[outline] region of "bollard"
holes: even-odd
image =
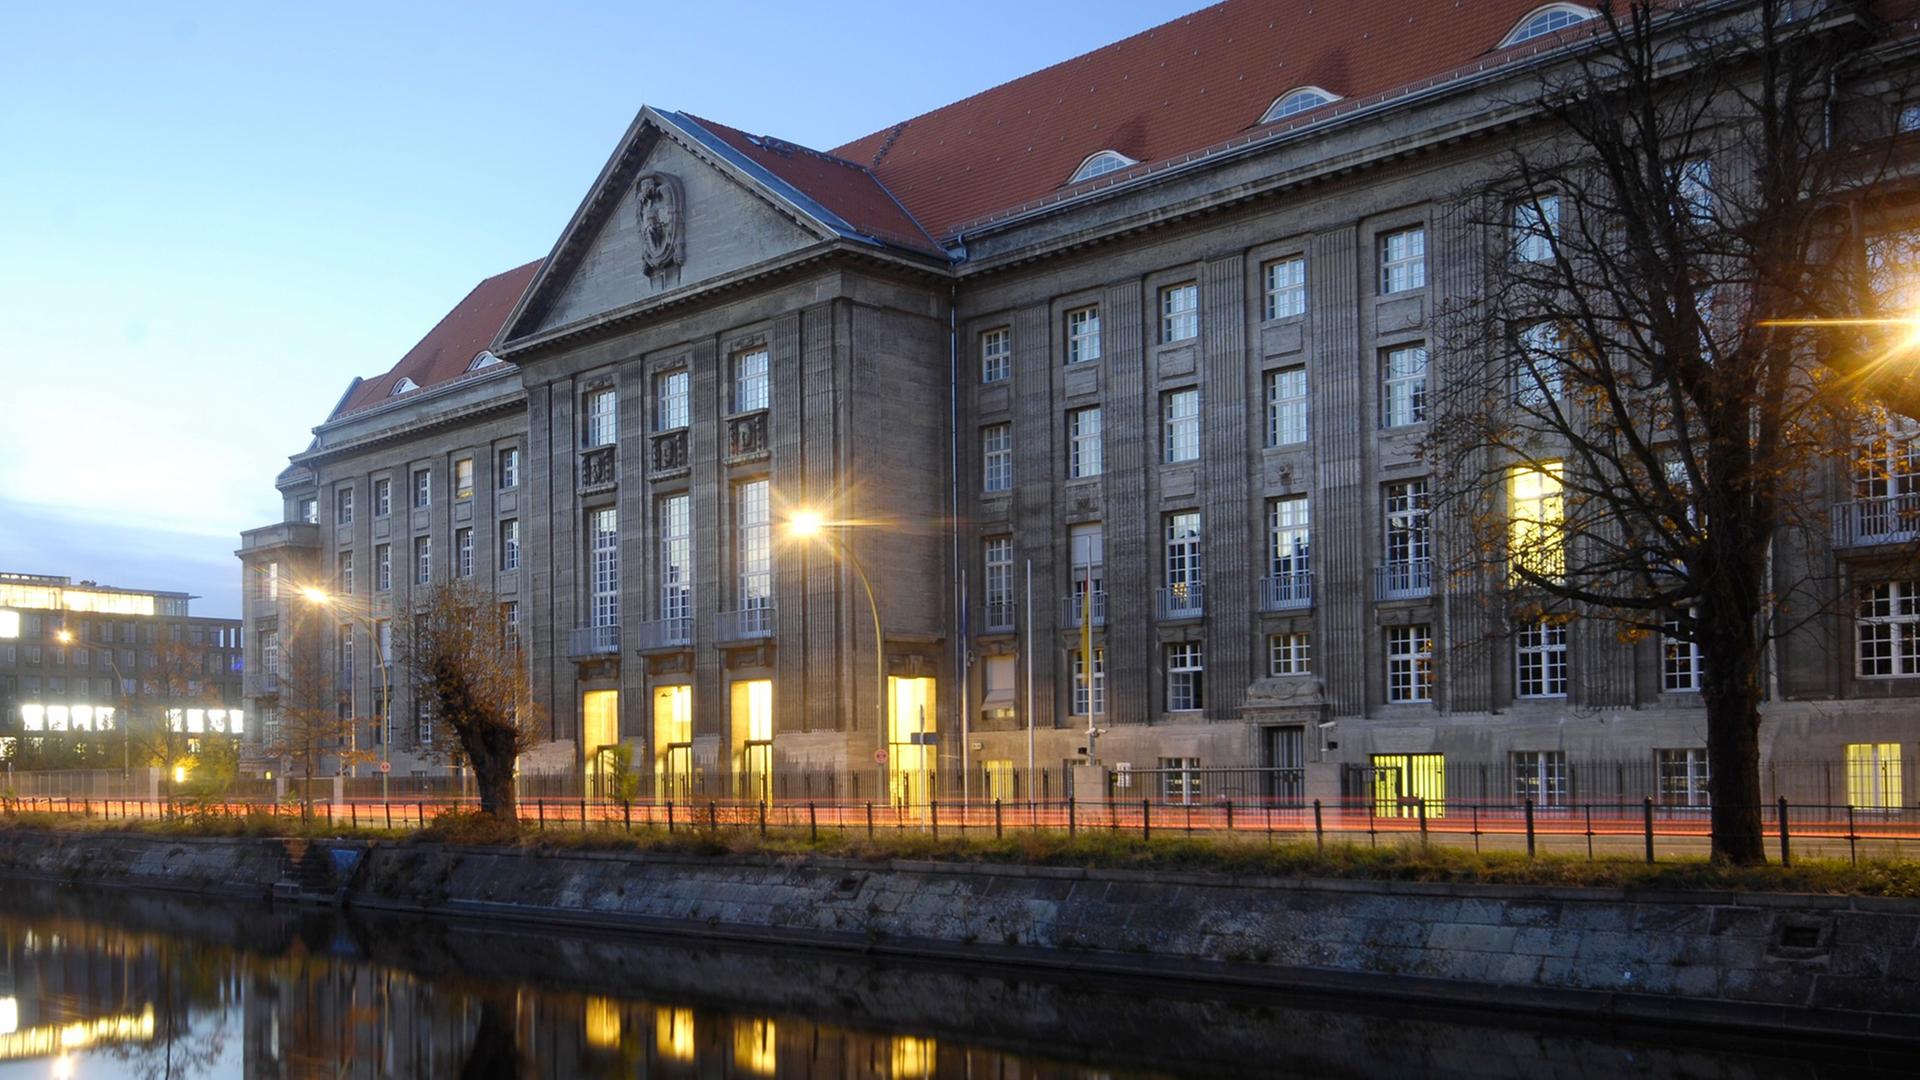
[[[1778,812],[1781,866],[1786,867],[1791,867],[1788,803],[1787,797],[1781,796],[1778,800]]]
[[[874,840],[874,828],[873,805],[871,801],[865,803],[867,831],[869,841]]]
[[[1427,805],[1424,797],[1417,797],[1416,802],[1422,849],[1426,849],[1429,842],[1428,832]]]
[[[1324,850],[1324,832],[1322,806],[1322,801],[1317,798],[1313,801],[1314,823],[1317,849]]]
[[[717,833],[718,826],[717,819],[717,802],[711,799],[709,805],[709,825],[710,831]]]
[[[1142,799],[1142,825],[1143,841],[1150,841],[1150,801],[1146,799]]]
[[[997,840],[1003,837],[1002,823],[1002,807],[1001,800],[997,798],[994,801],[994,820],[995,836]]]
[[[1643,810],[1645,853],[1646,862],[1650,865],[1655,862],[1654,831],[1653,800],[1651,796],[1646,796],[1643,802]]]
[[[1535,806],[1533,798],[1527,798],[1524,803],[1525,825],[1528,857],[1532,858],[1536,856],[1535,821]]]

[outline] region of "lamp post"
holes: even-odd
[[[884,756],[887,746],[887,692],[884,638],[875,592],[862,565],[849,547],[830,528],[836,527],[825,521],[818,511],[804,508],[791,513],[785,526],[789,535],[800,540],[818,540],[827,543],[836,558],[842,558],[852,568],[866,595],[871,614],[874,635],[877,689],[876,748],[875,756],[877,787],[876,795],[885,794],[887,766]]]
[[[307,587],[300,590],[302,598],[317,607],[326,608],[345,615],[367,630],[381,680],[381,764],[380,777],[383,803],[388,801],[389,793],[391,722],[390,680],[386,655],[379,639],[378,625],[369,613],[350,610],[343,607],[338,598],[318,587]],[[353,696],[357,689],[350,685],[349,692]]]

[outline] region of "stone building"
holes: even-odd
[[[543,261],[487,281],[391,373],[356,385],[282,479],[289,521],[247,534],[246,564],[351,580],[385,619],[408,595],[372,582],[385,544],[407,583],[465,571],[466,550],[517,615],[552,731],[543,760],[587,771],[599,747],[625,741],[671,792],[921,798],[930,783],[977,796],[1059,795],[1093,725],[1118,789],[1171,799],[1356,792],[1355,767],[1386,767],[1414,795],[1653,794],[1682,805],[1705,800],[1706,768],[1698,657],[1681,642],[1622,642],[1600,626],[1466,650],[1455,642],[1486,636],[1436,572],[1421,410],[1437,310],[1472,289],[1481,240],[1441,211],[1448,198],[1493,180],[1498,151],[1526,135],[1538,72],[1574,47],[1590,9],[1533,0],[1412,0],[1331,8],[1232,0],[824,152],[666,109],[643,108]],[[1898,804],[1916,671],[1868,672],[1854,662],[1854,621],[1839,613],[1806,623],[1768,671],[1767,748],[1775,764],[1870,762],[1808,782]],[[384,514],[381,479],[403,500],[426,483],[431,501]],[[248,606],[249,633],[264,633],[284,603]],[[511,528],[523,543],[510,570],[498,542]]]

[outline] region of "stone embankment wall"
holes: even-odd
[[[1863,898],[1737,893],[1688,893],[1215,877],[1206,875],[904,862],[874,863],[573,852],[547,854],[396,844],[365,849],[344,886],[356,906],[528,920],[1106,972],[1182,976],[1458,1004],[1473,1002],[1584,1015],[1920,1039],[1920,902]],[[0,874],[262,897],[292,872],[288,846],[272,840],[188,841],[15,832],[0,832]]]

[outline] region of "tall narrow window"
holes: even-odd
[[[1161,342],[1168,343],[1190,340],[1198,336],[1197,284],[1192,281],[1166,287],[1160,290],[1161,332]]]
[[[392,580],[392,560],[390,544],[380,544],[375,546],[375,555],[376,589],[383,592],[391,590]]]
[[[520,532],[518,519],[505,519],[500,524],[499,569],[504,572],[517,570],[520,562]]]
[[[344,596],[352,596],[355,590],[355,571],[354,552],[344,550],[337,555],[336,578],[336,589]]]
[[[731,412],[736,414],[764,410],[769,406],[769,352],[764,348],[736,354],[733,360],[733,388],[731,402]]]
[[[1106,714],[1106,678],[1104,646],[1096,645],[1092,651],[1092,677],[1088,679],[1084,653],[1077,646],[1072,649],[1072,674],[1073,680],[1071,714],[1077,716],[1101,716]]]
[[[454,495],[457,500],[471,499],[474,492],[474,462],[472,458],[462,458],[454,461]]]
[[[1857,651],[1857,674],[1863,678],[1882,678],[1920,675],[1920,581],[1889,581],[1868,586],[1860,591],[1856,621]]]
[[[1071,576],[1069,624],[1078,628],[1084,610],[1091,605],[1094,623],[1103,623],[1105,618],[1104,563],[1104,532],[1101,522],[1075,524],[1069,527],[1069,548]],[[1083,598],[1088,589],[1094,593],[1090,603]]]
[[[1003,535],[983,538],[983,552],[985,619],[988,631],[1010,630],[1014,624],[1013,546],[1011,537]]]
[[[1563,337],[1558,325],[1548,319],[1525,324],[1515,336],[1514,383],[1514,401],[1523,408],[1543,410],[1562,397],[1563,371],[1566,351]]]
[[[981,444],[983,468],[983,490],[990,493],[1010,491],[1012,484],[1012,429],[1010,424],[1003,423],[987,426],[981,430]]]
[[[431,504],[431,471],[427,469],[414,470],[412,475],[413,487],[413,507],[417,509],[428,508]]]
[[[589,609],[590,625],[594,627],[620,626],[620,542],[617,513],[613,507],[591,510],[587,516],[587,535],[590,566],[590,600]]]
[[[350,525],[353,521],[353,508],[354,490],[350,487],[343,487],[335,491],[336,525]]]
[[[1514,258],[1521,262],[1545,263],[1553,261],[1560,220],[1560,206],[1558,196],[1542,195],[1536,198],[1524,199],[1514,204],[1511,209],[1512,248]]]
[[[306,497],[299,500],[298,507],[298,521],[304,524],[317,524],[319,519],[318,499],[314,497]]]
[[[1306,302],[1305,256],[1292,256],[1268,262],[1265,268],[1265,319],[1273,320],[1297,317],[1305,314]]]
[[[1706,806],[1710,804],[1710,768],[1705,749],[1701,748],[1661,749],[1656,751],[1657,781],[1661,805],[1674,806]]]
[[[659,533],[659,612],[662,620],[682,620],[692,617],[692,538],[690,496],[686,494],[675,494],[661,497],[658,503],[657,526]]]
[[[1428,364],[1427,348],[1423,345],[1411,345],[1385,350],[1383,357],[1384,426],[1393,427],[1422,423],[1426,420]]]
[[[768,481],[763,479],[739,483],[735,488],[735,523],[739,601],[741,609],[762,609],[771,605],[771,523]]]
[[[500,450],[497,457],[496,480],[498,490],[506,491],[515,488],[519,485],[520,452],[518,447],[509,447]]]
[[[1428,481],[1424,478],[1388,483],[1384,489],[1385,535],[1386,560],[1390,565],[1403,566],[1418,563],[1424,564],[1431,556]]]
[[[431,537],[421,536],[414,539],[415,583],[419,585],[431,585],[432,575]]]
[[[1562,462],[1554,461],[1510,470],[1508,478],[1508,553],[1510,569],[1515,581],[1557,580],[1565,573],[1565,536]]]
[[[1267,429],[1267,445],[1271,447],[1301,443],[1309,438],[1308,420],[1309,410],[1306,368],[1301,365],[1268,372],[1266,378]]]
[[[1702,688],[1704,677],[1704,659],[1696,641],[1686,637],[1679,618],[1675,616],[1665,620],[1662,638],[1662,690],[1669,692],[1697,692]]]
[[[681,368],[655,375],[654,428],[655,432],[667,432],[687,427],[689,422],[689,372]]]
[[[1531,799],[1536,807],[1565,807],[1568,799],[1566,757],[1563,751],[1520,751],[1512,753],[1513,791],[1515,801],[1521,803]]]
[[[390,478],[383,477],[373,480],[374,504],[374,516],[383,518],[390,516],[392,504],[392,483]]]
[[[1074,364],[1098,360],[1101,356],[1100,317],[1098,306],[1089,306],[1068,311],[1066,315],[1066,363]]]
[[[1415,227],[1384,234],[1380,243],[1381,293],[1391,294],[1423,287],[1426,282],[1425,241],[1424,227]]]
[[[1201,710],[1204,706],[1204,665],[1203,648],[1201,642],[1174,642],[1166,645],[1167,710],[1172,712]]]
[[[1166,606],[1167,613],[1177,615],[1199,612],[1204,585],[1202,554],[1201,514],[1197,511],[1183,511],[1166,515],[1164,577],[1168,599]]]
[[[618,435],[617,397],[614,389],[603,389],[588,393],[583,400],[583,412],[584,418],[583,439],[585,447],[591,449],[615,444]]]
[[[1516,695],[1521,698],[1561,698],[1567,695],[1567,639],[1565,622],[1541,619],[1522,624],[1519,628],[1516,641]]]
[[[354,628],[349,625],[337,626],[336,636],[339,661],[339,673],[344,684],[348,686],[352,686],[355,670],[355,653]]]
[[[1069,447],[1068,452],[1068,476],[1075,479],[1098,476],[1102,471],[1102,410],[1096,406],[1071,410],[1068,414]]]
[[[518,601],[506,601],[500,603],[498,607],[499,628],[503,644],[509,651],[517,651],[519,647],[519,636]]]
[[[1284,589],[1304,591],[1310,572],[1310,505],[1308,495],[1299,495],[1270,500],[1268,515],[1269,549],[1269,572]]]
[[[474,577],[474,552],[473,531],[472,527],[463,527],[455,530],[456,573],[459,577],[464,579]]]
[[[1163,460],[1169,463],[1197,460],[1200,452],[1200,395],[1198,389],[1189,388],[1165,393],[1162,400],[1163,432]]]
[[[1011,372],[1011,341],[1010,330],[1004,326],[983,332],[980,338],[981,379],[983,383],[993,383],[1009,379]]]
[[[1425,702],[1432,699],[1433,674],[1432,663],[1432,637],[1427,623],[1387,628],[1387,701],[1396,703]]]

